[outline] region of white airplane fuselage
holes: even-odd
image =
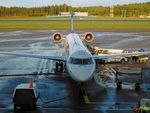
[[[93,76],[93,74],[95,70],[95,61],[92,57],[91,53],[88,50],[83,43],[81,39],[77,34],[73,33],[70,34],[66,36],[65,49],[66,63],[66,67],[72,79],[76,80],[74,81],[82,82],[86,81],[92,78]]]

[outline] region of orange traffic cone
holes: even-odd
[[[32,76],[30,79],[30,84],[29,88],[33,88]]]

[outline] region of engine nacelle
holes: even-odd
[[[57,43],[60,43],[62,41],[63,37],[62,33],[58,32],[55,32],[52,36],[53,41]]]
[[[87,42],[92,42],[94,40],[94,36],[91,32],[87,32],[83,35],[83,39]]]

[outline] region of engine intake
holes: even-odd
[[[94,36],[91,32],[87,32],[83,35],[83,39],[87,42],[92,42],[94,40]]]
[[[60,43],[62,41],[63,37],[62,33],[58,32],[57,32],[53,34],[52,37],[53,41],[57,43]]]

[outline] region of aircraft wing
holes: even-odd
[[[124,56],[137,55],[141,55],[150,54],[150,51],[146,52],[142,52],[130,53],[114,54],[107,54],[97,55],[93,55],[93,58],[96,59],[103,59],[108,58],[119,57]]]
[[[46,55],[34,54],[18,53],[6,52],[0,52],[0,54],[7,55],[19,56],[26,57],[38,58],[43,59],[53,60],[60,61],[66,61],[65,57],[63,56],[50,56]]]

